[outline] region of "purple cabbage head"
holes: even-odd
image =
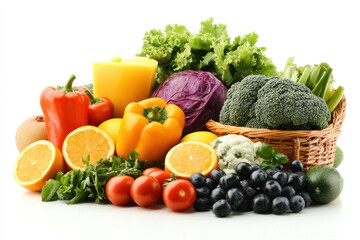
[[[226,99],[227,93],[227,89],[225,85],[212,74],[210,72],[186,70],[188,71],[176,72],[169,77],[152,93],[151,97],[158,97],[166,100],[168,104],[174,104],[180,107],[184,111],[186,118],[185,128],[183,134],[187,134],[195,131],[206,130],[206,122],[211,119],[218,121],[220,111]]]

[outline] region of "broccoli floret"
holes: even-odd
[[[227,96],[227,100],[225,101],[219,117],[220,123],[227,125],[245,126],[248,120],[255,117],[255,110],[254,105],[257,100],[257,96],[259,89],[261,89],[270,78],[263,75],[251,75],[246,77],[240,82],[235,83],[228,91]]]
[[[262,122],[257,118],[252,118],[246,123],[245,127],[252,128],[264,129],[268,129],[270,130],[273,128],[268,125]]]
[[[93,83],[90,83],[85,85],[83,86],[86,87],[93,95]]]
[[[281,126],[299,126],[304,125],[317,127],[320,129],[326,128],[331,119],[331,115],[324,100],[321,98],[313,94],[310,89],[303,84],[295,83],[288,79],[275,77],[266,83],[258,92],[258,99],[255,105],[255,111],[256,115],[260,121],[274,128]]]
[[[328,123],[331,119],[331,115],[324,100],[312,93],[310,89],[303,84],[293,82],[288,79],[276,77],[268,77],[261,75],[253,75],[245,77],[242,81],[235,84],[229,89],[226,100],[220,114],[220,124],[243,126],[254,128],[279,129],[284,130],[320,130],[328,126]]]

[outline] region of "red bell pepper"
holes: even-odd
[[[88,124],[91,125],[98,126],[103,122],[113,117],[114,108],[113,104],[109,98],[103,97],[99,98],[95,98],[89,90],[85,89],[84,92],[88,95],[90,102],[90,104],[88,114]]]
[[[43,90],[40,96],[40,102],[43,113],[48,136],[49,141],[56,145],[61,151],[62,149],[63,141],[70,132],[81,126],[87,125],[88,121],[89,98],[85,93],[80,91],[76,88],[72,88],[72,84],[76,77],[72,74],[67,83],[64,87],[48,87]]]

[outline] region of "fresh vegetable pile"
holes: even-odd
[[[344,179],[336,169],[343,160],[343,153],[340,148],[336,148],[334,166],[317,165],[305,171],[300,160],[292,159],[265,142],[254,142],[245,136],[230,134],[220,137],[206,130],[205,124],[210,120],[219,121],[225,125],[250,127],[254,129],[305,130],[322,130],[331,123],[331,114],[341,100],[344,90],[342,86],[336,88],[332,68],[326,63],[311,66],[297,67],[290,57],[283,72],[277,72],[276,67],[269,58],[264,55],[265,48],[256,46],[258,35],[253,33],[231,39],[228,35],[225,24],[216,24],[211,18],[201,23],[199,34],[191,34],[183,25],[167,25],[164,31],[154,29],[146,32],[140,56],[149,58],[123,59],[116,57],[110,62],[93,64],[94,82],[84,86],[73,87],[76,77],[72,74],[64,86],[48,87],[41,92],[40,103],[42,114],[27,119],[19,127],[16,134],[16,145],[20,153],[14,165],[14,178],[20,185],[29,190],[41,192],[41,199],[45,202],[63,200],[70,204],[82,202],[111,203],[117,206],[137,205],[145,208],[155,204],[163,204],[173,211],[212,211],[216,217],[225,217],[236,211],[253,211],[257,213],[272,213],[280,215],[290,212],[298,213],[313,203],[324,204],[334,200],[341,194]]]

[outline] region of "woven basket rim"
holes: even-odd
[[[258,133],[269,138],[280,139],[284,138],[305,137],[309,138],[310,137],[315,137],[331,135],[335,134],[336,136],[340,135],[340,128],[344,120],[346,111],[346,99],[344,94],[342,99],[332,114],[332,121],[325,129],[319,130],[280,130],[258,129],[245,127],[233,126],[225,125],[220,123],[213,120],[209,120],[206,124],[207,128],[214,133],[217,134],[216,129],[220,128],[224,131],[228,130],[232,131],[236,131],[240,134],[254,134]]]

